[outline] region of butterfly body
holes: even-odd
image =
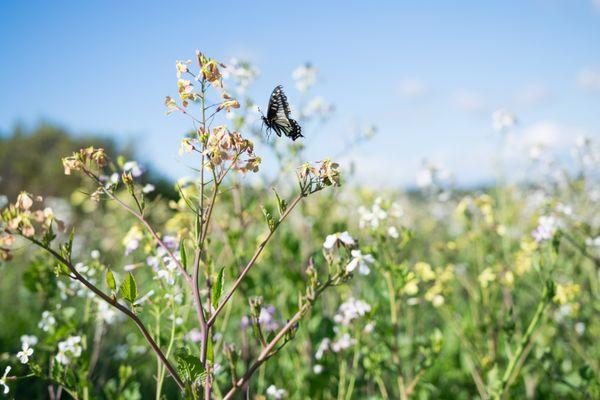
[[[268,108],[266,116],[262,115],[262,121],[267,127],[267,131],[273,130],[280,137],[284,135],[290,138],[294,141],[300,137],[303,137],[300,126],[294,119],[290,118],[290,110],[288,101],[281,85],[278,85],[273,91],[270,97]]]

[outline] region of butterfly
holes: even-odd
[[[267,116],[262,115],[262,121],[267,127],[267,133],[272,129],[280,138],[282,134],[290,138],[294,141],[300,137],[303,137],[300,126],[294,119],[290,118],[290,110],[288,101],[281,85],[277,85],[271,94],[268,106]]]

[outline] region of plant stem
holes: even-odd
[[[298,204],[303,197],[300,193],[294,200],[279,219],[274,229],[270,231],[265,239],[261,243],[255,253],[240,274],[228,292],[218,306],[207,322],[210,328],[214,323],[216,318],[230,299],[258,258],[278,227]]]
[[[138,316],[134,314],[131,310],[119,303],[117,300],[110,297],[82,276],[76,269],[71,262],[67,260],[60,254],[51,248],[46,246],[37,240],[23,235],[23,237],[45,250],[61,263],[68,267],[69,271],[74,275],[76,279],[107,303],[120,311],[133,321],[141,332],[147,342],[166,368],[181,390],[185,390],[185,385],[174,368],[165,356],[150,334],[145,326]]]

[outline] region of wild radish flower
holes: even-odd
[[[577,322],[575,325],[575,330],[579,335],[583,335],[584,334],[586,330],[586,326],[585,323],[581,322]]]
[[[287,393],[284,389],[280,389],[278,388],[274,385],[270,385],[267,389],[266,391],[266,395],[270,398],[272,398],[278,400],[283,399],[287,394]]]
[[[304,118],[319,117],[317,118],[325,119],[329,117],[333,112],[333,108],[332,104],[328,102],[323,98],[319,96],[312,99],[301,111],[301,116]]]
[[[536,242],[539,242],[552,239],[558,228],[558,220],[553,216],[547,216],[545,215],[538,218],[538,225],[532,234]]]
[[[388,228],[387,232],[388,236],[389,236],[394,239],[398,239],[399,237],[399,233],[396,227],[392,226]]]
[[[329,349],[331,341],[329,338],[324,338],[319,345],[315,354],[315,359],[320,360],[323,356],[325,352]]]
[[[110,325],[116,320],[119,315],[115,309],[107,303],[103,301],[99,300],[97,302],[98,306],[97,311],[97,317],[105,322]]]
[[[56,323],[56,320],[52,314],[48,311],[43,311],[42,316],[42,318],[38,324],[39,328],[46,332],[52,330]]]
[[[434,296],[432,300],[432,305],[437,308],[438,307],[442,306],[445,302],[445,299],[442,295],[438,294]]]
[[[142,189],[142,191],[144,194],[148,194],[154,191],[155,190],[155,186],[151,184],[147,183]]]
[[[90,254],[91,258],[96,260],[100,258],[100,252],[97,250],[92,250]]]
[[[279,326],[278,322],[274,318],[276,311],[275,307],[271,305],[266,307],[262,307],[259,314],[258,321],[265,331],[269,332],[277,330]]]
[[[496,275],[491,268],[485,268],[480,274],[478,278],[478,280],[482,288],[487,288],[491,282],[495,281],[496,279]]]
[[[236,85],[235,89],[239,94],[243,94],[256,78],[259,75],[260,71],[249,62],[232,58],[225,68],[222,72],[224,79],[232,79]]]
[[[368,225],[373,229],[377,229],[382,221],[386,219],[388,215],[386,211],[381,207],[382,200],[381,197],[377,197],[374,202],[370,210],[366,209],[363,205],[358,208],[358,212],[360,216],[359,222],[359,226],[361,229]]]
[[[6,384],[8,373],[10,372],[11,368],[11,366],[7,366],[2,377],[0,379],[0,386],[2,386],[4,387],[3,392],[3,394],[7,395],[9,392],[9,388],[7,384]]]
[[[417,262],[414,267],[415,273],[424,281],[430,281],[435,279],[436,275],[431,266],[431,265],[425,262]]]
[[[201,331],[197,328],[193,328],[192,330],[188,332],[185,336],[186,339],[194,343],[198,343],[202,340],[203,336]]]
[[[34,346],[38,343],[38,339],[36,336],[32,335],[22,335],[20,338],[22,344],[27,344],[30,346]]]
[[[491,117],[492,119],[492,127],[495,131],[500,132],[504,132],[515,126],[517,122],[515,116],[511,113],[503,109],[499,109],[494,112]]]
[[[30,347],[28,343],[24,342],[23,344],[22,342],[22,347],[21,351],[18,352],[16,356],[22,364],[27,364],[29,360],[29,356],[30,358],[34,352],[33,348]]]
[[[125,255],[129,255],[138,248],[141,241],[143,237],[143,233],[137,225],[133,225],[123,239],[123,244],[125,247]]]
[[[586,246],[593,248],[596,252],[600,252],[600,236],[598,236],[594,238],[587,238],[585,241]]]
[[[323,366],[319,364],[315,364],[313,367],[313,372],[318,375],[319,374],[323,371]]]
[[[123,167],[123,171],[131,173],[131,175],[135,178],[136,178],[142,175],[143,171],[143,170],[139,164],[135,161],[128,161],[124,163]]]
[[[376,322],[374,321],[370,321],[372,322],[367,323],[363,329],[363,332],[367,333],[371,333],[374,331]]]
[[[367,275],[370,273],[369,264],[373,264],[375,261],[374,257],[370,254],[363,255],[360,250],[356,249],[351,251],[351,255],[353,258],[348,264],[345,269],[348,272],[352,272],[358,267],[360,275]]]
[[[81,340],[81,336],[71,336],[65,340],[58,343],[58,352],[55,357],[56,361],[61,364],[65,365],[69,365],[73,358],[77,358],[81,356],[82,352]]]
[[[357,343],[356,339],[352,338],[349,334],[350,333],[344,333],[338,340],[331,343],[331,349],[333,352],[338,353],[343,350],[345,350],[349,348]]]
[[[352,246],[355,244],[355,240],[351,236],[347,230],[343,232],[338,232],[327,236],[323,244],[324,249],[328,250],[332,250],[334,246],[338,244],[342,246]]]
[[[336,323],[344,326],[348,326],[353,320],[361,317],[371,311],[371,306],[367,303],[361,300],[351,298],[341,304],[333,318]]]
[[[317,69],[309,63],[305,63],[307,64],[297,67],[292,73],[292,77],[296,83],[296,88],[301,92],[305,92],[316,83],[317,73]]]

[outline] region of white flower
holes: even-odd
[[[349,334],[350,333],[344,333],[339,339],[331,344],[331,348],[333,352],[337,353],[350,347],[357,343],[356,339],[352,338]]]
[[[581,322],[577,322],[575,325],[575,330],[579,335],[583,335],[585,333],[586,327],[585,323]]]
[[[278,389],[275,385],[271,385],[267,388],[266,393],[268,397],[278,400],[284,398],[287,394],[287,392],[283,389]]]
[[[155,190],[155,186],[149,183],[142,188],[142,192],[145,194],[147,194],[153,192]]]
[[[495,131],[499,132],[503,132],[508,130],[514,126],[517,122],[515,116],[511,113],[503,109],[500,109],[492,113],[492,126]]]
[[[538,225],[534,231],[532,232],[532,236],[535,238],[536,242],[552,239],[558,228],[558,220],[553,216],[541,216],[538,220]]]
[[[97,250],[93,250],[93,252],[92,250],[90,254],[92,258],[93,259],[99,259],[100,257],[100,252]]]
[[[278,322],[274,318],[276,311],[275,307],[271,305],[261,308],[259,315],[258,321],[265,331],[270,332],[277,330],[279,326]]]
[[[367,323],[364,328],[363,331],[366,333],[371,333],[374,331],[376,322],[374,321],[370,321],[372,322]]]
[[[425,188],[431,186],[433,183],[433,174],[431,170],[429,169],[422,169],[417,173],[416,182],[417,186],[421,188]]]
[[[370,225],[372,229],[377,229],[381,221],[386,219],[388,215],[386,211],[381,207],[382,200],[379,196],[375,200],[371,210],[369,210],[362,206],[358,207],[358,212],[360,215],[359,226],[362,230],[366,225]]]
[[[318,375],[319,374],[323,371],[323,366],[319,364],[315,364],[313,367],[313,372]]]
[[[20,338],[22,344],[26,343],[30,346],[34,346],[38,343],[38,339],[36,336],[30,335],[22,335]]]
[[[355,244],[355,240],[351,236],[347,230],[343,232],[338,232],[327,236],[325,242],[324,240],[323,247],[327,250],[331,250],[338,242],[342,245],[351,246]]]
[[[341,304],[333,318],[336,323],[341,325],[348,326],[353,320],[363,316],[367,313],[371,311],[371,306],[367,303],[361,300],[351,298]]]
[[[173,275],[168,270],[164,269],[161,269],[157,271],[157,275],[155,279],[163,279],[165,280],[167,284],[172,285],[174,284],[175,280]]]
[[[38,324],[39,328],[46,332],[50,331],[54,326],[56,324],[56,320],[52,314],[48,311],[44,311],[42,314],[42,318]]]
[[[223,71],[223,76],[226,80],[232,78],[236,84],[235,90],[241,94],[245,93],[247,89],[259,74],[259,70],[248,62],[243,60],[232,58],[227,66]]]
[[[81,340],[81,336],[71,336],[65,340],[58,343],[58,352],[55,357],[56,361],[61,364],[65,365],[69,365],[73,358],[77,358],[81,356],[82,352]]]
[[[310,118],[316,116],[322,119],[326,119],[332,114],[333,110],[333,105],[321,97],[314,97],[301,111],[302,117],[306,118]]]
[[[127,161],[123,166],[123,170],[126,172],[130,172],[133,177],[138,177],[142,175],[143,171],[143,170],[136,161]]]
[[[388,228],[387,232],[388,236],[389,236],[394,239],[398,239],[399,237],[399,233],[396,227],[392,226]]]
[[[154,294],[154,290],[149,290],[145,295],[141,297],[133,303],[136,305],[136,306],[142,304],[152,297]]]
[[[316,75],[317,69],[308,63],[295,69],[292,73],[292,77],[296,82],[296,87],[300,92],[305,92],[312,86],[316,83]]]
[[[115,308],[114,308],[107,303],[103,301],[97,300],[98,307],[97,312],[97,317],[105,322],[110,325],[115,321],[118,315]]]
[[[319,345],[315,354],[315,359],[319,360],[322,359],[323,355],[329,348],[331,341],[329,338],[324,338]]]
[[[194,343],[198,343],[201,341],[203,336],[201,331],[197,328],[194,328],[188,332],[185,336],[186,339]]]
[[[29,360],[29,358],[34,352],[33,348],[29,347],[28,343],[24,342],[23,344],[22,342],[22,350],[17,353],[17,357],[20,361],[23,364],[27,364]]]
[[[3,375],[1,379],[0,377],[0,386],[2,386],[4,387],[3,392],[5,395],[9,393],[9,388],[6,383],[7,379],[7,376],[11,369],[11,366],[7,366]]]
[[[370,273],[369,264],[372,264],[376,261],[372,255],[368,254],[363,255],[360,250],[352,250],[351,254],[353,258],[348,264],[345,269],[347,272],[351,272],[358,267],[359,269],[359,273],[363,275],[367,275]]]

